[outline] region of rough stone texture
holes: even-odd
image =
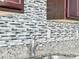
[[[24,14],[17,14],[17,13],[13,15],[0,17],[0,48],[1,46],[0,51],[0,59],[23,59],[27,58],[28,59],[29,55],[31,55],[33,53],[34,56],[39,56],[51,54],[55,54],[72,55],[79,55],[79,47],[78,49],[79,43],[78,44],[79,40],[79,23],[66,23],[53,21],[51,22],[52,21],[47,21],[46,18],[47,14],[46,16],[46,4],[47,0],[25,0],[25,9]],[[32,46],[28,47],[27,44],[32,44]],[[32,48],[32,51],[29,50],[29,48]],[[51,59],[50,57],[49,59]]]
[[[28,50],[27,46],[21,45],[17,46],[11,47],[1,47],[0,50],[0,59],[24,59],[29,57],[29,48]]]
[[[33,1],[29,0],[24,0],[25,2],[24,8],[25,6],[24,11],[25,9],[24,14],[19,14],[17,13],[13,15],[6,16],[0,17],[0,42],[2,42],[0,45],[1,46],[7,46],[14,45],[25,44],[29,44],[33,38],[35,34],[36,36],[37,34],[37,38],[41,38],[45,37],[46,39],[47,33],[46,35],[47,31],[47,30],[43,28],[46,26],[46,25],[42,22],[46,20],[46,11],[45,13],[46,7],[46,0],[41,1],[43,0],[38,1],[40,0],[31,0]]]
[[[49,23],[48,21],[47,27],[48,25],[47,29],[48,28],[50,33],[48,33],[50,37],[50,38],[47,39],[35,40],[36,48],[35,54],[36,53],[35,55],[38,56],[42,56],[42,59],[44,55],[45,56],[50,54],[54,55],[58,55],[71,56],[71,57],[61,57],[57,59],[62,59],[60,58],[65,59],[78,59],[79,57],[75,57],[73,56],[78,56],[79,56],[79,29],[78,31],[79,27],[79,22],[69,23],[71,22],[66,23],[68,22],[64,23],[65,22],[50,21]],[[47,59],[50,59],[48,57],[50,56],[48,56]],[[74,57],[75,58],[71,58],[73,57]]]
[[[28,52],[29,48],[28,49],[27,44],[29,45],[29,43],[30,45],[35,35],[38,35],[36,36],[37,40],[38,38],[42,39],[43,38],[47,38],[47,29],[45,29],[47,23],[46,22],[46,0],[23,0],[25,1],[24,4],[25,2],[24,8],[25,6],[24,11],[25,9],[24,14],[19,14],[17,13],[13,15],[5,16],[0,17],[0,48],[1,46],[0,50],[1,54],[0,52],[0,59],[23,59],[29,57],[29,53],[31,52]],[[18,45],[22,45],[23,46],[18,46]],[[25,44],[26,46],[24,46]]]
[[[56,42],[56,41],[51,42],[47,42],[39,44],[36,50],[37,55],[36,53],[36,55],[40,56],[41,55],[50,54],[48,53],[53,54],[66,55],[74,55],[72,56],[77,55],[79,55],[79,47],[78,49],[79,45],[79,40],[73,40],[71,41],[60,41]]]
[[[50,34],[49,32],[50,38],[46,39],[47,40],[42,40],[42,38],[39,42],[39,40],[36,40],[36,44],[38,45],[36,48],[36,54],[37,56],[49,54],[54,54],[67,55],[75,55],[73,56],[78,55],[79,57],[79,47],[78,49],[79,45],[79,42],[78,44],[79,40],[79,29],[78,31],[79,27],[79,22],[71,23],[66,23],[54,21],[51,21],[50,23],[49,21],[47,27],[48,25],[47,29],[48,27]]]

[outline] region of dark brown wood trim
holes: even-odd
[[[17,4],[8,2],[4,2],[0,1],[0,11],[2,11],[13,12],[24,13],[24,0],[22,0],[21,4]]]

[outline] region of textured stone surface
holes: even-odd
[[[47,31],[48,30],[43,28],[47,25],[43,23],[43,21],[46,22],[46,0],[39,0],[41,1],[37,0],[31,0],[33,1],[29,0],[23,0],[25,1],[24,4],[25,2],[24,8],[25,6],[24,10],[24,14],[20,14],[16,13],[13,15],[6,16],[0,17],[0,42],[2,42],[0,46],[6,46],[15,45],[26,44],[30,44],[35,34],[36,36],[37,34],[37,38],[46,38],[47,37],[47,33],[46,35]],[[3,42],[4,41],[6,42]]]
[[[66,23],[54,21],[47,21],[46,16],[47,16],[46,13],[46,8],[47,10],[46,4],[47,0],[25,0],[25,7],[24,5],[25,9],[24,14],[17,14],[17,13],[13,15],[0,17],[0,48],[1,46],[0,51],[0,59],[23,59],[27,58],[28,59],[29,55],[33,53],[34,54],[37,56],[46,55],[51,54],[49,53],[54,54],[73,55],[73,54],[78,55],[79,55],[79,47],[78,49],[79,43],[78,44],[79,40],[79,23]],[[27,44],[31,44],[34,46],[30,47],[33,51],[32,52],[30,51],[28,46],[27,45]],[[35,40],[34,38],[35,36]],[[48,58],[47,56],[46,58]]]
[[[78,49],[79,45],[79,42],[78,44],[79,40],[73,40],[71,41],[62,41],[54,42],[56,41],[51,42],[47,42],[39,44],[36,50],[36,52],[38,56],[41,55],[50,54],[48,53],[53,54],[67,55],[79,55],[79,47]]]
[[[78,44],[79,40],[79,29],[78,31],[79,27],[79,23],[78,22],[72,23],[68,23],[53,21],[51,21],[47,23],[49,24],[47,25],[50,33],[48,33],[50,37],[50,38],[43,40],[45,39],[37,40],[36,39],[36,43],[39,43],[36,45],[38,45],[36,49],[36,55],[40,56],[39,55],[53,54],[67,55],[79,55],[79,42]]]
[[[28,50],[27,46],[21,45],[17,46],[11,47],[1,47],[0,50],[0,59],[24,59],[29,57],[29,48]]]
[[[37,35],[37,38],[42,38],[40,39],[48,37],[47,36],[47,29],[45,29],[43,28],[47,25],[43,23],[46,23],[46,0],[23,0],[25,1],[24,4],[25,2],[24,8],[25,6],[24,11],[25,9],[24,14],[19,14],[17,13],[13,15],[5,16],[0,17],[0,48],[1,46],[0,51],[0,59],[23,59],[27,58],[28,59],[30,52],[28,51],[30,51],[28,47],[27,46],[28,43],[29,45],[32,41],[35,35]],[[25,44],[26,46],[24,46]]]

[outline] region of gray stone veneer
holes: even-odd
[[[17,13],[13,15],[6,16],[0,17],[0,46],[9,46],[23,44],[27,44],[31,43],[32,39],[33,39],[34,35],[37,35],[37,38],[44,38],[42,37],[46,38],[47,36],[47,29],[45,29],[43,28],[47,25],[43,23],[46,19],[46,0],[25,0],[25,3],[24,8],[25,6],[24,11],[25,9],[24,14],[17,14]]]
[[[27,47],[27,43],[29,45],[31,42],[32,44],[32,41],[35,35],[37,35],[36,39],[37,37],[37,39],[39,38],[43,39],[41,38],[47,38],[47,29],[45,29],[46,25],[47,24],[43,24],[46,23],[46,0],[23,0],[25,1],[24,4],[25,2],[24,8],[25,12],[24,10],[24,14],[19,14],[17,13],[13,15],[5,16],[1,16],[0,19],[0,48],[1,46],[0,51],[0,59],[24,59],[29,57],[30,52],[28,50],[30,49]]]
[[[36,54],[37,56],[49,54],[53,54],[68,55],[72,55],[76,56],[74,55],[79,56],[79,47],[78,49],[79,45],[79,22],[70,22],[72,23],[68,22],[69,23],[65,22],[67,23],[62,22],[52,21],[48,21],[47,27],[48,25],[47,29],[48,28],[50,33],[48,33],[50,37],[50,38],[44,40],[44,39],[39,40],[35,40],[37,45],[36,50]]]
[[[17,14],[17,13],[13,15],[5,16],[0,17],[0,48],[1,46],[0,51],[0,59],[23,59],[27,58],[28,59],[29,55],[33,52],[34,55],[37,56],[49,54],[52,53],[50,54],[55,54],[57,53],[62,54],[73,55],[71,54],[79,55],[79,49],[78,51],[79,42],[78,44],[79,40],[78,41],[79,37],[79,23],[67,23],[52,21],[47,21],[46,16],[47,16],[46,13],[46,8],[47,10],[46,4],[47,0],[25,0],[25,6],[24,4],[25,9],[24,14]],[[29,50],[31,47],[32,51]],[[30,45],[32,44],[32,46],[28,46]]]

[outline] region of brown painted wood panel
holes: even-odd
[[[67,0],[67,4],[68,2],[67,7],[67,17],[70,18],[77,18],[78,16],[78,11],[79,13],[78,6],[78,0]]]
[[[72,20],[76,19],[74,20],[79,20],[79,0],[67,0],[67,4],[68,2],[67,7],[67,18],[70,19],[74,19]]]
[[[65,9],[64,11],[65,6],[64,8],[65,4],[65,2],[64,4],[65,0],[48,0],[47,3],[47,19],[63,19],[64,17],[64,13]]]
[[[14,11],[14,13],[16,9],[16,12],[24,12],[24,0],[0,0],[0,11],[3,10],[3,11],[7,10],[5,11],[12,11],[10,12]],[[3,8],[3,9],[2,10],[2,8]],[[5,9],[5,10],[4,10],[4,9]]]

